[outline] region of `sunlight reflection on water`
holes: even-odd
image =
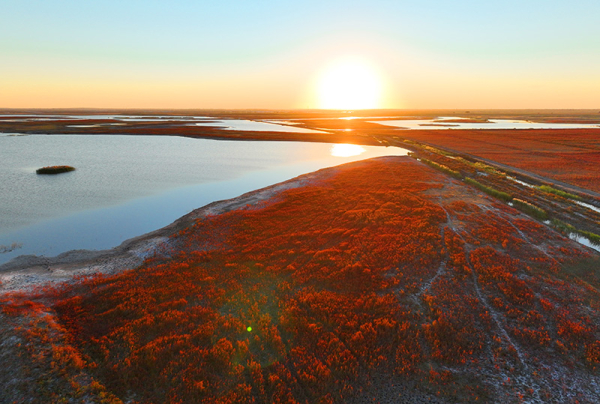
[[[331,155],[335,157],[347,157],[360,155],[366,151],[364,148],[358,145],[348,144],[336,144],[331,147]]]

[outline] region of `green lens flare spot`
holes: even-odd
[[[248,326],[247,329],[248,332],[251,332],[252,331],[252,327],[250,326]]]

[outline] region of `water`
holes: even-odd
[[[87,128],[117,125],[122,125],[128,122],[169,122],[188,121],[195,122],[186,125],[193,126],[207,126],[230,130],[249,131],[285,132],[298,133],[327,133],[322,131],[290,126],[295,124],[294,123],[283,121],[276,123],[276,121],[255,121],[239,119],[217,119],[205,116],[143,116],[133,115],[129,116],[119,115],[33,115],[35,116],[24,115],[13,119],[1,120],[5,122],[50,121],[67,119],[74,120],[116,120],[120,123],[108,123],[84,125],[67,125],[67,127],[80,128]],[[14,117],[13,115],[0,115],[0,117],[7,116]]]
[[[536,188],[535,186],[526,182],[520,180],[513,177],[508,176],[505,178],[507,178],[524,186],[530,188]]]
[[[278,124],[266,122],[253,121],[247,120],[230,119],[226,120],[218,120],[211,122],[202,122],[188,125],[193,126],[205,126],[218,127],[223,129],[245,131],[283,132],[304,133],[326,133],[326,132],[291,126],[286,126]]]
[[[597,207],[593,205],[579,201],[572,201],[579,205],[587,208],[596,212],[600,213],[600,208]]]
[[[324,133],[320,131],[291,126],[299,124],[293,120],[276,120],[256,121],[237,119],[217,119],[206,116],[174,116],[114,115],[9,115],[4,114],[0,117],[12,117],[4,122],[49,121],[69,119],[78,120],[103,119],[117,120],[123,123],[130,122],[150,121],[159,122],[192,121],[190,125],[209,126],[231,130],[309,133]],[[339,119],[347,120],[362,119],[374,119],[368,122],[412,130],[439,129],[573,129],[600,128],[600,124],[562,123],[544,123],[522,120],[500,119],[491,119],[486,122],[480,123],[457,122],[457,120],[468,120],[468,118],[454,117],[439,117],[432,119],[394,120],[379,120],[392,117],[374,117],[370,118],[356,117],[340,117]],[[308,118],[301,121],[317,120],[329,118]],[[80,125],[71,125],[71,127],[95,127],[95,125],[86,126]]]
[[[600,246],[593,243],[587,238],[575,233],[569,233],[568,237],[572,240],[577,242],[588,247],[600,252]]]
[[[575,200],[571,200],[571,202],[584,207],[586,208],[594,211],[600,213],[600,208],[590,204],[583,202]],[[520,184],[530,188],[537,188],[537,187],[533,185],[517,179],[513,177],[507,176],[507,178]]]
[[[440,117],[435,119],[423,120],[425,119],[415,120],[383,120],[370,121],[372,123],[412,130],[427,130],[437,129],[441,130],[448,129],[456,130],[463,129],[571,129],[600,128],[600,125],[596,124],[543,123],[520,120],[496,119],[491,119],[487,122],[483,123],[465,123],[454,121],[464,119],[467,118],[447,117]]]
[[[217,200],[226,199],[318,169],[367,158],[389,155],[406,155],[405,149],[370,146],[346,147],[322,143],[223,141],[177,137],[145,136],[38,135],[24,136],[6,136],[0,136],[0,246],[23,245],[15,250],[0,254],[0,264],[22,254],[31,254],[52,256],[73,249],[106,249],[119,245],[122,241],[162,227],[195,209]],[[49,165],[70,165],[76,167],[76,171],[53,176],[35,175],[36,168]]]

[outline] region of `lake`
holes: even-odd
[[[343,146],[324,143],[229,141],[156,136],[30,135],[24,136],[0,135],[0,251],[6,251],[13,244],[21,247],[0,254],[0,264],[22,254],[31,254],[51,256],[73,249],[103,249],[115,247],[125,240],[160,228],[195,209],[217,200],[227,199],[319,169],[362,159],[390,155],[406,155],[405,149],[370,146]],[[36,168],[50,165],[72,165],[77,171],[53,176],[35,175]]]

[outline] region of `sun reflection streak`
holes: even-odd
[[[330,150],[332,156],[337,157],[348,157],[360,155],[366,151],[364,148],[358,145],[348,144],[337,144],[332,146]]]

